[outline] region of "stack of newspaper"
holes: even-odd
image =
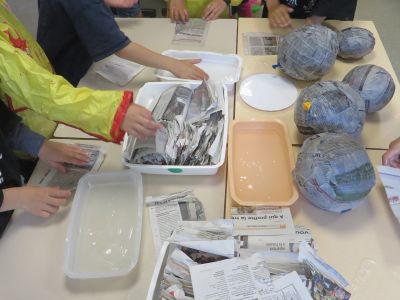
[[[222,86],[217,86],[204,82],[194,90],[185,85],[174,86],[162,93],[153,111],[153,118],[158,122],[162,123],[164,127],[158,131],[156,137],[145,140],[132,139],[129,141],[125,151],[124,156],[130,163],[137,164],[166,165],[209,165],[218,163],[220,161],[223,139],[224,120],[225,116],[224,107],[224,98]]]
[[[281,300],[285,299],[298,300],[322,299],[324,300],[349,299],[350,295],[345,289],[348,284],[344,278],[334,269],[317,256],[316,252],[312,247],[314,243],[310,232],[306,227],[293,225],[289,209],[261,208],[247,208],[233,209],[233,219],[216,221],[180,222],[168,240],[170,244],[164,246],[163,268],[159,270],[160,274],[152,299],[184,299],[200,299],[217,300],[221,299],[244,300],[250,299]]]

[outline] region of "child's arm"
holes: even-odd
[[[17,209],[23,209],[34,215],[42,217],[48,217],[52,214],[58,211],[59,207],[65,203],[67,198],[71,195],[71,191],[62,190],[58,188],[36,187],[30,187],[27,186],[23,187],[7,188],[0,191],[0,212]]]
[[[189,15],[187,9],[185,5],[184,0],[171,0],[169,4],[169,12],[171,21],[179,23],[179,22],[186,23],[189,19]]]
[[[134,61],[140,64],[155,68],[158,68],[170,71],[172,73],[179,78],[183,78],[197,80],[208,80],[208,75],[204,71],[194,65],[200,62],[200,59],[186,60],[180,60],[176,59],[166,56],[160,54],[152,51],[136,43],[130,42],[126,47],[115,53],[122,58]]]
[[[281,27],[281,28],[290,26],[291,24],[291,19],[289,13],[293,12],[293,8],[283,4],[280,4],[279,0],[265,0],[268,10],[268,18],[271,26],[274,27]]]
[[[228,1],[220,0],[212,0],[206,7],[203,12],[202,18],[208,21],[217,19],[224,11],[227,7],[230,2],[229,0]]]
[[[108,6],[116,8],[130,8],[136,4],[137,2],[138,4],[138,0],[105,0],[105,2]]]
[[[56,76],[39,65],[24,52],[0,40],[1,55],[0,60],[0,84],[0,90],[10,96],[9,105],[16,109],[30,108],[51,120],[58,121],[74,126],[98,137],[119,143],[123,138],[125,131],[132,135],[142,138],[149,133],[154,136],[156,129],[161,126],[152,120],[151,113],[144,108],[132,103],[133,93],[129,91],[97,91],[86,88],[75,88],[61,76]],[[181,62],[185,67],[187,63]]]

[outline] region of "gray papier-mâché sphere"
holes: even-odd
[[[303,134],[309,135],[324,132],[347,133],[355,137],[360,135],[364,124],[366,115],[365,111],[364,102],[359,93],[347,84],[337,81],[320,81],[302,90],[296,101],[294,113],[294,121],[299,131]]]
[[[375,184],[375,177],[374,170],[366,151],[356,140],[347,134],[327,133],[321,133],[310,137],[305,141],[298,155],[294,173],[295,180],[299,189],[300,193],[314,205],[325,210],[335,212],[342,213],[357,207],[360,203],[367,195]]]
[[[391,75],[384,69],[378,66],[369,64],[370,65],[362,65],[354,68],[344,77],[343,81],[361,93],[361,97],[365,100],[365,108],[367,113],[375,112],[381,109],[391,101],[395,91],[395,84]]]
[[[335,62],[339,47],[337,34],[326,26],[318,25],[313,25],[309,26],[303,26],[294,30],[286,35],[282,40],[279,46],[278,53],[278,63],[284,73],[295,79],[310,81],[319,79],[331,69]]]
[[[375,43],[375,39],[372,33],[368,30],[363,28],[355,27],[349,27],[338,32],[339,50],[338,56],[345,59],[358,59],[368,54],[373,50]]]

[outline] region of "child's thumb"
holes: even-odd
[[[291,7],[287,6],[287,12],[289,13],[291,13],[295,10]]]

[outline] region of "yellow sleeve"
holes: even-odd
[[[65,78],[53,74],[39,65],[28,54],[0,39],[0,90],[6,97],[10,108],[16,112],[25,108],[33,110],[51,120],[64,123],[77,128],[105,140],[111,140],[119,143],[123,137],[123,133],[120,128],[126,112],[133,98],[133,93],[129,91],[97,91],[86,88],[74,88]]]

